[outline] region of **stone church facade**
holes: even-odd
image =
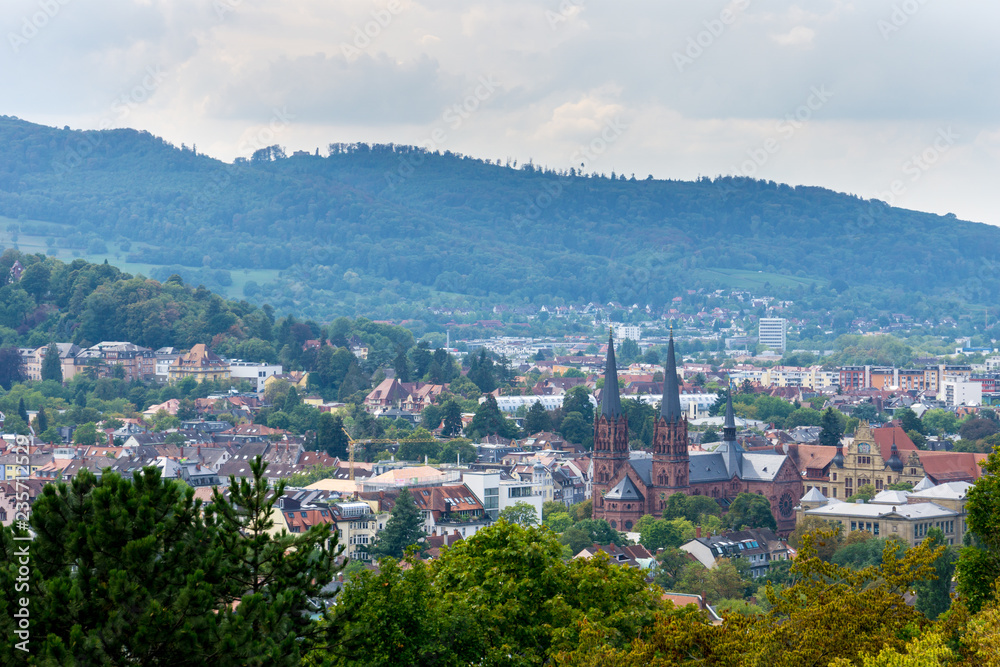
[[[621,407],[613,341],[609,339],[604,388],[599,411],[595,419],[592,473],[593,485],[593,517],[606,519],[616,530],[629,531],[644,514],[660,517],[669,497],[678,492],[712,497],[725,509],[740,492],[757,493],[767,498],[777,522],[778,533],[787,535],[795,526],[795,507],[804,493],[802,478],[792,459],[783,454],[746,452],[736,440],[736,430],[731,399],[728,403],[722,443],[713,452],[688,452],[688,422],[681,409],[673,337],[670,337],[664,379],[664,391],[660,411],[654,426],[652,453],[630,451],[627,421]]]

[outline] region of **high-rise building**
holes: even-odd
[[[773,350],[777,351],[784,352],[786,347],[786,338],[787,320],[784,318],[760,318],[759,325],[758,342]]]

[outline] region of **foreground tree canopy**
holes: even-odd
[[[158,470],[148,468],[128,479],[106,470],[100,479],[83,469],[72,482],[48,485],[33,507],[30,524],[37,534],[30,547],[30,591],[15,592],[18,563],[14,530],[4,527],[0,549],[0,624],[5,640],[0,649],[0,663],[103,665],[298,665],[304,652],[327,643],[334,629],[313,621],[331,595],[323,589],[336,575],[337,538],[324,523],[298,535],[272,535],[271,512],[284,484],[271,489],[263,475],[266,465],[257,460],[252,463],[253,479],[232,480],[230,499],[217,492],[207,508],[193,498],[193,488],[161,478]],[[14,649],[16,624],[12,615],[25,595],[30,601],[30,652]]]

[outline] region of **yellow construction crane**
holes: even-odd
[[[355,450],[357,444],[393,443],[397,444],[405,442],[436,442],[436,438],[406,438],[372,439],[355,440],[350,434],[344,426],[342,429],[349,442],[349,479],[353,481],[355,477],[354,464],[355,466]]]

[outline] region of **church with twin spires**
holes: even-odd
[[[722,441],[714,451],[689,451],[687,417],[682,413],[673,338],[671,333],[665,369],[663,397],[654,426],[652,453],[630,451],[627,419],[622,411],[613,340],[609,338],[603,393],[595,419],[592,461],[593,518],[607,520],[615,530],[630,531],[643,515],[661,516],[670,496],[679,492],[691,495],[705,495],[716,500],[724,511],[740,492],[759,493],[768,499],[775,517],[779,534],[788,535],[795,527],[795,507],[804,492],[801,475],[791,458],[784,454],[748,452],[738,443],[731,396],[727,404]]]

